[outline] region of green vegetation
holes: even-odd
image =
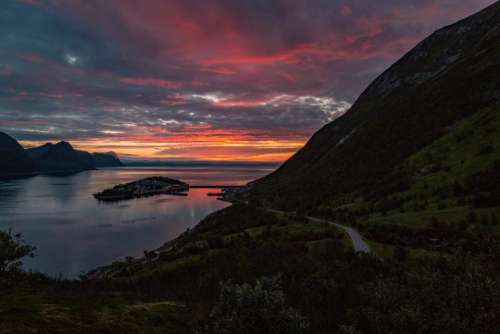
[[[375,248],[383,257],[392,256],[392,248],[400,246],[419,250],[419,252],[452,254],[462,252],[478,255],[489,251],[489,244],[485,240],[500,242],[500,231],[498,221],[500,210],[500,122],[500,106],[496,105],[485,109],[449,127],[446,133],[438,139],[411,156],[394,169],[390,175],[391,183],[401,186],[374,188],[369,196],[360,196],[355,193],[345,194],[334,200],[328,200],[312,210],[312,214],[356,226],[370,240],[377,243]]]
[[[17,333],[21,334],[33,332],[40,333],[118,333],[189,333],[190,314],[185,306],[167,302],[142,302],[137,297],[117,292],[113,293],[95,290],[91,286],[75,282],[60,282],[34,277],[26,276],[14,285],[0,288],[1,295],[0,302],[0,333]]]
[[[4,232],[0,233],[0,275],[6,276],[14,274],[19,271],[22,264],[20,259],[26,256],[34,256],[33,252],[35,249],[34,247],[25,243],[20,234],[13,235],[10,230],[6,233]]]
[[[37,333],[118,333],[190,333],[190,311],[184,304],[165,301],[159,301],[149,296],[135,293],[129,288],[125,288],[111,282],[63,281],[52,279],[37,273],[26,273],[21,270],[22,258],[26,256],[33,256],[33,247],[25,243],[21,236],[0,231],[0,333],[12,334]]]
[[[496,260],[500,252],[499,244],[491,240],[483,240],[487,250],[471,254],[459,248],[454,253],[373,242],[374,249],[385,251],[384,262],[371,255],[354,254],[344,240],[344,233],[330,225],[310,223],[294,215],[279,215],[243,205],[235,205],[208,217],[195,228],[186,232],[178,239],[165,245],[159,256],[116,263],[98,280],[58,282],[39,275],[19,273],[1,293],[4,297],[0,303],[0,321],[10,333],[20,333],[37,327],[48,333],[63,333],[76,330],[95,333],[182,333],[400,333],[494,333],[500,299],[500,263]]]
[[[208,333],[227,334],[236,333],[261,334],[259,333],[294,334],[304,333],[307,329],[308,325],[307,320],[296,311],[287,305],[284,292],[282,290],[280,281],[278,277],[270,278],[265,277],[256,281],[255,287],[248,284],[236,285],[230,282],[226,282],[221,285],[220,296],[210,315],[210,324],[203,330]]]

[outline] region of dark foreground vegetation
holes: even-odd
[[[7,234],[2,234],[0,256],[2,262],[0,314],[1,333],[24,333],[36,330],[40,333],[65,333],[72,331],[87,333],[135,333],[495,333],[500,319],[500,267],[498,242],[488,243],[488,251],[472,253],[458,249],[452,256],[447,252],[415,252],[397,247],[381,258],[373,255],[354,254],[344,233],[330,225],[307,223],[294,216],[277,215],[241,205],[236,205],[206,218],[197,228],[187,232],[174,243],[168,243],[155,259],[132,260],[117,263],[101,280],[59,281],[36,274],[22,272],[16,262],[19,257],[31,253],[31,248]]]

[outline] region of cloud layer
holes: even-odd
[[[216,1],[124,0],[6,0],[0,9],[0,128],[29,145],[60,139],[70,140],[81,148],[98,151],[114,150],[124,155],[171,159],[282,161],[298,149],[315,130],[345,112],[365,86],[389,65],[435,29],[468,15],[494,2],[490,0],[382,0],[378,1],[344,0],[220,0]]]

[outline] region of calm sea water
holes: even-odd
[[[269,173],[271,169],[261,168],[223,167],[209,168],[184,167],[168,168],[130,168],[124,167],[85,172],[66,177],[39,176],[27,179],[0,182],[0,229],[5,230],[11,228],[15,233],[20,232],[28,242],[37,247],[35,259],[26,259],[26,268],[46,273],[53,276],[74,277],[96,267],[105,265],[128,256],[140,256],[144,250],[155,249],[194,225],[207,215],[229,205],[206,194],[215,190],[205,189],[192,189],[187,197],[163,195],[113,203],[101,203],[93,198],[91,194],[120,183],[128,182],[151,176],[166,176],[179,179],[193,185],[224,185],[243,184]]]

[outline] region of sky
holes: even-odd
[[[491,0],[217,0],[210,1],[197,0],[2,0],[0,11],[0,129],[14,137],[28,148],[50,141],[67,140],[80,149],[99,152],[115,151],[123,158],[138,159],[282,162],[298,150],[316,130],[344,113],[372,80],[434,30],[474,13],[495,1]]]

